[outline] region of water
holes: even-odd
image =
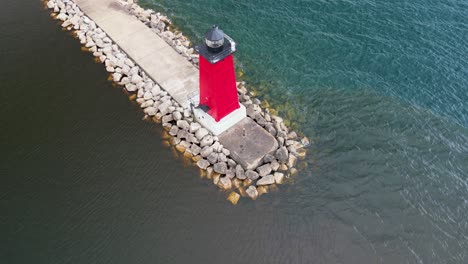
[[[121,90],[107,82],[104,66],[94,63],[90,55],[80,51],[80,44],[51,20],[39,1],[6,1],[0,12],[1,151],[0,174],[0,263],[370,263],[466,263],[468,259],[468,98],[467,3],[460,1],[421,1],[382,3],[371,1],[158,1],[144,0],[144,4],[166,12],[191,39],[199,39],[210,24],[219,23],[240,45],[235,62],[245,71],[245,79],[256,86],[260,97],[279,109],[288,101],[283,113],[294,107],[293,120],[314,142],[307,160],[309,167],[294,178],[294,184],[286,185],[254,202],[244,199],[235,207],[225,201],[226,196],[208,181],[200,179],[195,169],[174,158],[172,151],[161,144],[161,126],[141,121],[143,115]]]

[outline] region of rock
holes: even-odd
[[[235,173],[231,170],[227,170],[226,173],[226,177],[229,177],[227,178],[233,179],[235,177]]]
[[[202,138],[204,138],[207,134],[208,136],[209,132],[208,130],[204,128],[201,128],[197,130],[195,134],[195,136],[196,136],[198,140],[202,140]]]
[[[240,195],[239,194],[235,192],[232,192],[228,195],[227,200],[229,201],[234,205],[236,205],[238,202],[240,198]]]
[[[157,112],[157,109],[154,107],[149,107],[145,109],[144,112],[150,116],[154,116]]]
[[[238,179],[242,180],[246,179],[245,171],[244,170],[241,165],[237,165],[235,170],[235,174]]]
[[[230,179],[227,177],[220,177],[218,182],[217,185],[218,187],[222,189],[227,190],[232,188],[232,184],[231,179]]]
[[[287,165],[291,168],[295,166],[296,165],[297,157],[292,154],[289,154]]]
[[[247,170],[245,173],[246,177],[251,180],[257,180],[259,178],[259,174],[256,172],[252,170]]]
[[[213,164],[217,163],[218,159],[218,154],[214,152],[213,152],[209,154],[207,158],[210,163]]]
[[[249,186],[246,190],[246,192],[247,196],[254,200],[257,199],[258,195],[258,192],[255,186]]]
[[[153,96],[151,92],[147,91],[146,93],[145,91],[143,98],[146,100],[152,99]]]
[[[168,123],[172,121],[173,121],[173,116],[170,114],[166,115],[162,117],[162,122],[164,123]]]
[[[177,126],[172,126],[169,132],[170,135],[172,136],[176,136],[179,130]]]
[[[47,6],[49,9],[54,9],[55,5],[56,4],[52,1],[48,1]]]
[[[266,164],[257,168],[257,172],[259,173],[259,176],[263,177],[269,174],[270,172],[271,174],[272,169],[270,164]]]
[[[179,144],[175,146],[176,150],[180,152],[180,153],[184,153],[186,148]]]
[[[207,166],[210,166],[210,162],[204,159],[202,159],[198,161],[197,164],[198,167],[205,170],[209,167]]]
[[[131,82],[137,85],[138,84],[142,82],[143,81],[142,77],[137,74],[133,74],[131,78]]]
[[[134,85],[129,83],[125,85],[126,90],[129,92],[135,92],[137,89],[138,88]],[[124,79],[126,78],[125,76]],[[143,97],[142,99],[144,100]]]
[[[218,160],[222,162],[227,162],[227,157],[223,154],[225,153],[219,153],[218,156]]]
[[[279,172],[275,172],[273,175],[275,180],[275,183],[278,184],[282,184],[284,179],[284,174]]]
[[[215,172],[222,174],[226,174],[227,168],[227,166],[225,162],[219,162],[215,164],[214,165],[213,167]]]
[[[190,133],[194,133],[198,131],[201,127],[201,125],[200,124],[196,122],[192,122],[190,125]]]
[[[273,161],[274,159],[275,161],[275,157],[274,156],[270,154],[266,154],[263,159],[264,163],[269,163]]]
[[[158,108],[163,115],[164,113],[164,115],[168,113],[169,112],[168,109],[170,105],[171,107],[171,101],[167,101],[163,103],[158,106]]]
[[[215,151],[219,153],[219,151],[220,153],[222,149],[220,148],[221,146],[222,145],[218,142],[214,142],[212,146],[214,150]]]
[[[122,74],[118,73],[114,73],[113,75],[112,73],[113,81],[115,82],[119,82],[121,80],[122,76]]]
[[[310,144],[310,142],[308,138],[306,137],[305,137],[301,139],[301,143],[304,147],[308,147]]]
[[[234,160],[230,159],[228,159],[227,164],[228,162],[228,166],[232,168],[236,166],[237,164]]]
[[[228,149],[224,148],[223,147],[222,152],[223,154],[227,156],[231,155],[230,154],[230,151]]]
[[[297,174],[298,172],[299,171],[295,168],[292,168],[290,171],[290,175],[293,176]]]
[[[258,186],[274,184],[275,183],[275,179],[273,175],[269,174],[257,181],[256,185]]]
[[[194,144],[192,144],[190,148],[194,156],[195,155],[199,155],[201,150],[201,149],[198,145]]]
[[[276,152],[275,155],[277,159],[281,162],[286,162],[288,159],[288,152],[287,148],[283,146],[284,147],[279,148]]]
[[[201,147],[210,146],[213,144],[213,140],[214,141],[212,136],[211,135],[207,135],[200,141],[200,145]]]
[[[141,108],[144,108],[152,106],[154,103],[154,101],[152,100],[149,100],[145,101],[142,105],[141,103]]]
[[[276,159],[274,160],[270,163],[270,164],[273,171],[277,171],[279,169],[280,165]]]
[[[211,147],[207,146],[205,146],[201,151],[200,153],[202,157],[208,157],[213,151],[213,149]]]
[[[151,94],[152,92],[153,96],[156,96],[160,94],[161,90],[159,86],[157,85],[156,85],[151,89]]]
[[[294,131],[290,131],[292,132],[288,133],[287,138],[291,140],[296,139],[297,137],[297,133]]]
[[[188,131],[190,127],[189,123],[185,120],[178,120],[177,122],[177,126],[181,129]]]
[[[174,111],[172,114],[174,120],[178,121],[182,119],[182,113],[178,111]]]

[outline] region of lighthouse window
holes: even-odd
[[[217,48],[221,47],[224,43],[224,39],[218,40],[210,40],[206,39],[206,45],[212,48]]]

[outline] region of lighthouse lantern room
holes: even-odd
[[[234,63],[232,54],[236,51],[236,43],[220,29],[214,25],[205,35],[204,42],[195,47],[199,54],[199,86],[198,105],[193,107],[195,118],[206,128],[216,135],[220,134],[247,116],[244,105],[239,104],[236,83]]]

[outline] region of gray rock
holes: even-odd
[[[259,174],[256,172],[251,170],[247,170],[245,173],[246,177],[252,180],[257,180],[259,178]]]
[[[213,149],[210,147],[209,146],[205,146],[201,151],[200,153],[202,157],[208,157],[212,152],[213,154]]]
[[[174,120],[178,121],[182,119],[182,114],[178,111],[174,111],[172,114]]]
[[[112,75],[114,82],[119,82],[121,80],[122,76],[123,75],[119,73],[115,73]]]
[[[193,133],[197,132],[201,127],[201,125],[200,124],[196,122],[192,122],[190,125],[190,132]]]
[[[196,156],[196,155],[200,154],[201,148],[196,144],[192,144],[190,148],[192,152],[192,154]]]
[[[231,189],[232,187],[232,183],[230,178],[226,177],[221,177],[218,182],[217,184],[219,188],[224,189],[224,190]]]
[[[170,135],[175,136],[178,134],[179,128],[176,126],[172,126],[169,132]]]
[[[297,161],[297,157],[292,154],[289,154],[288,159],[287,165],[291,168],[295,166]]]
[[[273,161],[274,159],[275,161],[275,157],[274,156],[270,154],[266,154],[263,159],[264,163],[269,163]]]
[[[167,101],[158,106],[158,110],[159,109],[161,113],[165,115],[166,114],[170,112],[168,110],[169,106],[171,106],[171,102],[169,101]]]
[[[273,175],[269,174],[270,175],[267,175],[263,177],[259,180],[258,180],[256,184],[257,186],[266,185],[274,184],[275,183],[275,179]]]
[[[237,165],[235,171],[236,177],[241,180],[247,179],[246,178],[245,172],[241,165]]]
[[[305,137],[301,139],[301,142],[304,147],[308,147],[310,144],[310,142],[308,138],[306,137]]]
[[[149,107],[145,109],[144,112],[150,116],[154,116],[157,112],[157,109],[153,107]]]
[[[278,160],[278,161],[282,162],[286,162],[288,159],[288,152],[287,148],[283,146],[284,147],[279,148],[276,152],[275,155]]]
[[[227,162],[227,157],[223,154],[225,153],[219,153],[218,156],[218,160],[222,162]]]
[[[143,81],[142,77],[137,74],[133,74],[131,78],[131,82],[135,84],[138,84],[142,82]]]
[[[229,177],[227,178],[233,179],[235,177],[235,173],[231,170],[227,170],[226,173],[226,177]]]
[[[198,161],[197,164],[198,167],[205,170],[210,166],[210,162],[204,159],[202,159]]]
[[[227,168],[227,166],[225,162],[219,162],[215,164],[214,165],[213,167],[215,172],[222,174],[226,174]]]
[[[151,94],[152,92],[153,96],[158,96],[160,94],[161,90],[159,86],[157,85],[156,85],[151,89]]]
[[[152,99],[153,96],[151,92],[148,91],[144,93],[143,98],[146,100]]]
[[[251,199],[255,200],[258,196],[258,192],[255,186],[250,186],[246,189],[246,193],[248,197],[249,196]]]
[[[185,120],[178,120],[177,122],[177,126],[181,129],[188,131],[190,127],[189,123]]]
[[[164,123],[168,123],[172,121],[173,121],[173,116],[170,114],[166,115],[162,117],[162,122]]]
[[[234,160],[230,159],[229,158],[227,162],[229,167],[235,167],[237,164]]]
[[[212,136],[211,135],[207,135],[200,141],[200,145],[201,147],[210,146],[213,144],[213,140],[214,141]]]
[[[284,174],[279,172],[275,172],[273,175],[275,180],[275,183],[278,184],[282,184],[284,179]]]
[[[218,154],[214,152],[213,152],[209,154],[207,158],[210,163],[213,164],[217,163],[218,159]]]
[[[149,100],[145,101],[142,105],[141,103],[141,108],[144,108],[152,106],[154,102],[153,100]]]
[[[204,128],[201,128],[197,130],[195,134],[195,136],[196,136],[198,140],[202,140],[202,138],[204,138],[207,134],[208,136],[209,132],[208,130]]]
[[[257,168],[257,171],[261,177],[263,177],[269,174],[270,172],[271,174],[272,169],[270,164],[266,164]]]
[[[223,147],[222,152],[223,154],[227,156],[231,155],[230,154],[230,151],[228,149],[224,148]]]
[[[270,164],[272,168],[273,171],[277,171],[279,169],[280,165],[276,159],[274,160],[273,160]]]

